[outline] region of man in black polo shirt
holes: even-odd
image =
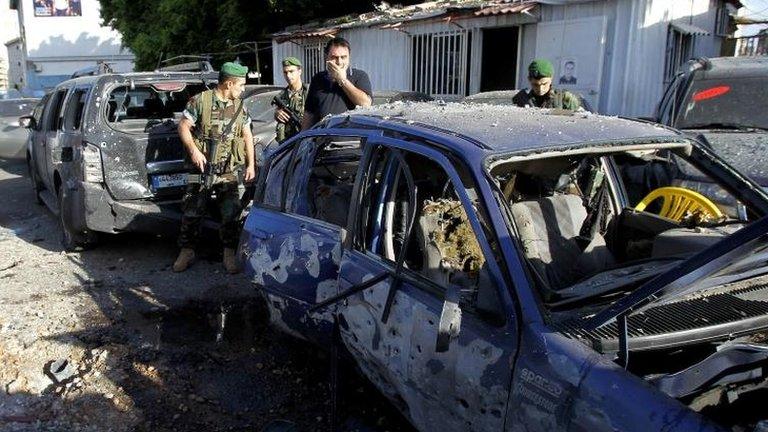
[[[311,80],[305,106],[302,129],[308,129],[328,114],[338,114],[359,106],[367,107],[371,105],[372,90],[368,75],[362,70],[350,68],[350,44],[343,38],[337,37],[330,40],[326,45],[324,51],[326,63],[326,70],[315,74]]]

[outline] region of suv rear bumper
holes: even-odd
[[[158,203],[145,200],[125,201],[115,201],[110,195],[103,184],[77,181],[74,188],[69,188],[68,194],[71,198],[64,209],[71,222],[74,229],[79,230],[89,229],[95,231],[111,233],[128,232],[145,232],[176,236],[179,231],[181,216],[180,200],[171,200]]]

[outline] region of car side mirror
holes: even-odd
[[[36,122],[34,117],[32,116],[23,116],[19,118],[19,123],[23,128],[30,129],[34,129],[36,126]]]
[[[461,310],[459,306],[460,294],[460,288],[450,283],[445,291],[445,297],[438,327],[436,346],[436,352],[447,352],[453,339],[457,338],[460,332],[461,322]]]

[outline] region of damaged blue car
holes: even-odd
[[[268,305],[272,325],[296,337],[325,347],[336,337],[362,372],[420,431],[753,431],[768,427],[768,195],[709,150],[674,130],[657,125],[582,112],[523,109],[505,106],[418,103],[387,105],[331,117],[280,146],[270,154],[240,243],[247,273]],[[684,187],[701,178],[719,186],[708,196]]]

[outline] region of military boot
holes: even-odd
[[[225,248],[223,255],[223,263],[225,268],[227,272],[231,274],[237,274],[240,270],[237,260],[236,256],[235,249],[229,248]]]
[[[195,257],[195,253],[194,249],[188,248],[182,248],[176,260],[173,265],[173,272],[182,272],[186,270],[194,261]]]

